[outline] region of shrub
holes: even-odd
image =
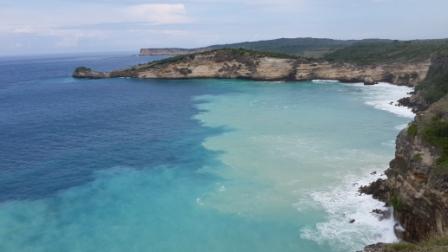
[[[440,157],[437,161],[438,165],[442,168],[448,169],[448,122],[440,116],[435,116],[429,123],[425,125],[423,132],[423,139],[436,147],[440,150]]]
[[[414,137],[416,136],[418,132],[418,128],[416,124],[415,123],[411,123],[408,128],[407,131],[408,136]]]
[[[402,201],[398,195],[394,194],[392,194],[392,195],[389,202],[392,207],[397,210],[403,210],[407,207],[406,206]]]

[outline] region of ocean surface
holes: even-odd
[[[80,55],[0,58],[0,251],[5,252],[96,252],[100,251],[227,252],[265,251],[338,252],[355,251],[370,243],[395,241],[392,219],[380,221],[371,211],[377,208],[383,208],[383,204],[357,192],[358,187],[381,176],[394,154],[394,140],[400,129],[404,128],[414,115],[408,110],[390,103],[406,95],[411,89],[382,83],[374,86],[323,81],[301,82],[261,82],[238,80],[136,80],[129,79],[77,80],[70,77],[74,68],[81,65],[103,70],[121,68],[156,58],[121,55]]]

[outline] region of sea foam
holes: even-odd
[[[409,93],[413,91],[413,88],[402,86],[393,85],[388,83],[381,82],[381,83],[371,86],[364,86],[361,88],[363,95],[365,99],[365,104],[372,106],[375,108],[393,113],[401,117],[413,118],[415,115],[409,107],[401,106],[398,102],[399,99],[410,96]]]
[[[314,83],[340,83],[340,81],[336,80],[326,80],[320,79],[316,79],[311,81]]]
[[[391,215],[393,210],[384,206],[384,203],[374,199],[369,195],[361,194],[357,191],[359,187],[370,183],[377,179],[385,177],[383,175],[371,174],[361,178],[357,178],[350,176],[346,177],[345,181],[342,185],[335,188],[319,191],[309,193],[310,199],[324,210],[328,214],[328,219],[322,222],[317,223],[312,227],[306,227],[301,229],[301,237],[305,239],[309,239],[321,244],[330,244],[337,247],[341,250],[348,249],[362,249],[365,244],[372,244],[380,242],[392,243],[398,241],[393,228],[396,223],[392,217],[386,218],[381,220],[379,216],[371,211],[377,209],[384,211],[390,211]]]

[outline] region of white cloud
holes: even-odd
[[[54,48],[77,48],[96,40],[98,44],[105,44],[124,34],[135,37],[140,36],[154,38],[185,37],[189,36],[189,32],[181,29],[170,29],[162,25],[191,23],[192,19],[188,17],[185,4],[172,4],[147,4],[129,5],[124,7],[93,4],[82,8],[83,15],[79,16],[79,10],[64,8],[53,10],[42,8],[30,9],[8,8],[0,9],[0,39],[8,37],[15,41],[9,42],[11,47],[16,48],[26,46],[21,41],[33,40],[46,41]],[[110,29],[110,27],[119,27],[119,29]],[[125,38],[123,43],[127,43]]]
[[[126,13],[131,20],[138,21],[148,22],[154,24],[179,24],[188,23],[192,21],[187,15],[187,12],[184,4],[142,4],[138,5],[134,5],[127,8]]]

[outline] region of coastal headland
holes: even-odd
[[[366,84],[374,84],[378,82],[388,82],[396,84],[414,86],[425,78],[430,65],[429,59],[410,63],[393,63],[369,65],[363,65],[346,62],[334,62],[323,59],[317,59],[254,51],[243,49],[218,49],[216,50],[178,56],[132,67],[132,68],[107,72],[98,72],[85,67],[78,67],[72,75],[77,78],[110,78],[125,77],[145,79],[151,78],[168,79],[209,78],[233,78],[274,81],[278,80],[299,81],[316,79],[335,80],[346,82],[362,82]]]

